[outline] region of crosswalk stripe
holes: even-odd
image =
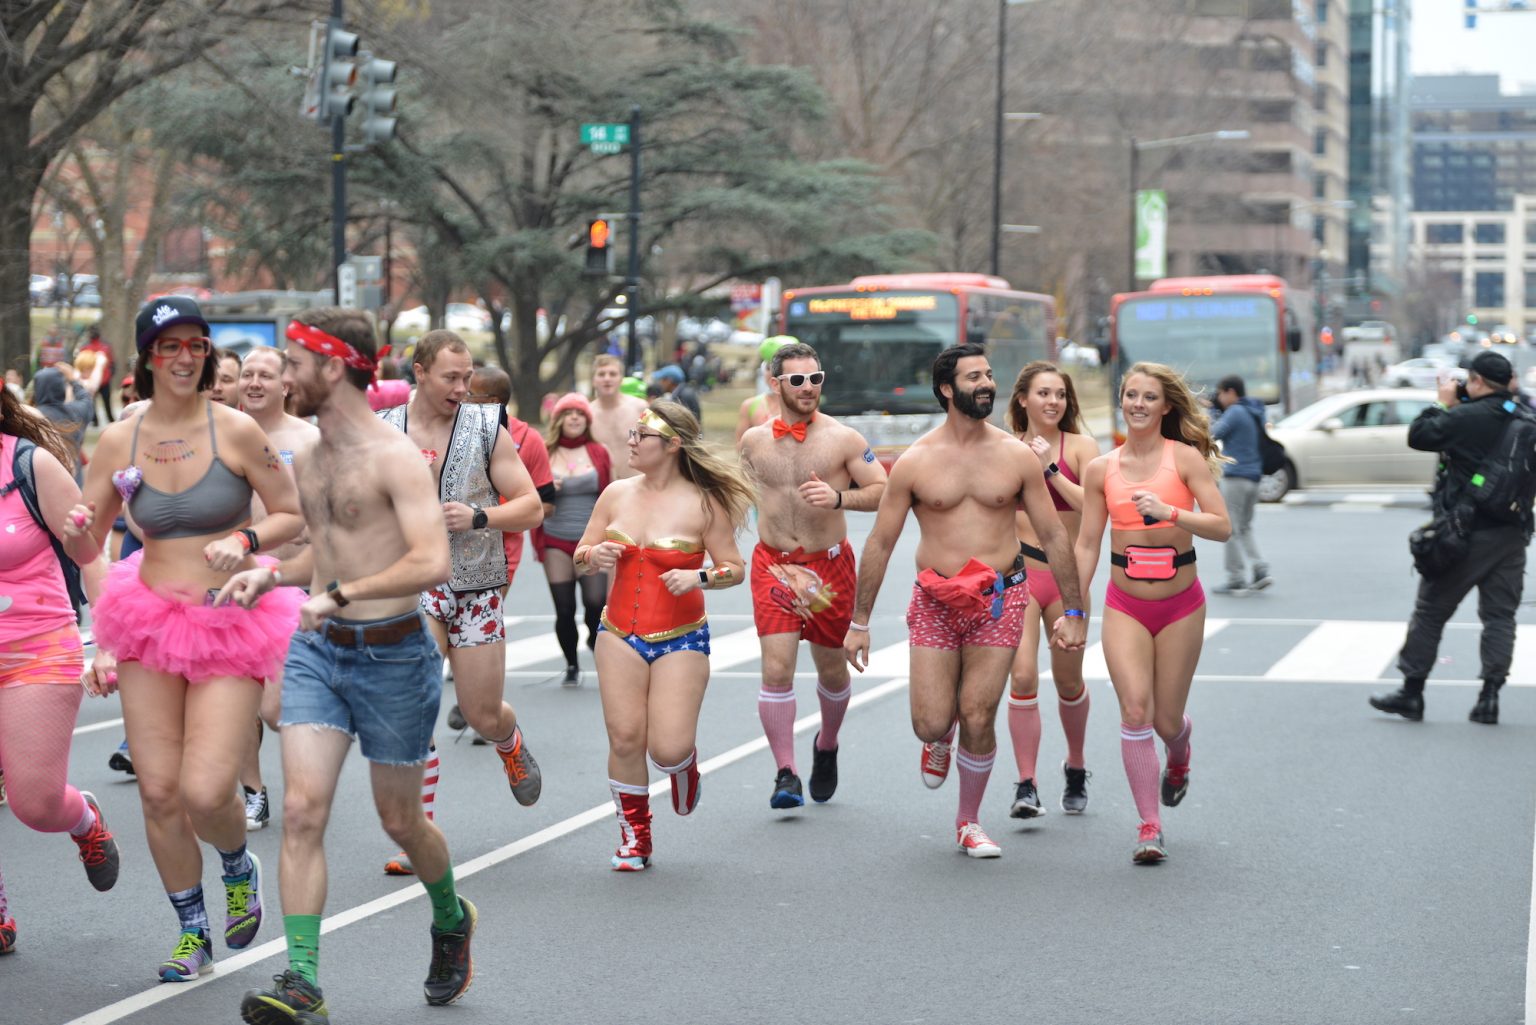
[[[1380,679],[1402,645],[1405,625],[1400,622],[1370,621],[1322,622],[1264,673],[1265,678],[1346,682],[1372,681]]]
[[[1099,642],[1087,648],[1084,655],[1083,672],[1084,680],[1102,680],[1110,678],[1103,650],[1103,643]],[[1203,635],[1207,641],[1228,627],[1232,621],[1226,619],[1206,619]],[[1049,651],[1042,642],[1041,649],[1042,665],[1049,665]]]

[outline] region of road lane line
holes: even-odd
[[[1322,622],[1269,668],[1264,675],[1271,678],[1345,682],[1377,681],[1381,678],[1403,643],[1404,624],[1400,622],[1374,621]]]
[[[120,717],[82,726],[78,726],[72,731],[75,736],[113,729],[122,726],[124,720]]]
[[[64,1025],[107,1025],[201,987],[229,978],[242,969],[286,952],[286,938],[277,938],[215,962],[215,972],[188,983],[164,984],[138,993],[73,1019]],[[455,879],[459,881],[600,821],[613,821],[614,807],[610,800],[516,841],[454,866]],[[324,918],[321,934],[328,934],[414,900],[425,898],[426,892],[421,885],[407,885],[398,890]],[[766,737],[759,737],[699,763],[700,775],[707,775],[769,748]],[[900,676],[855,694],[849,702],[849,710],[878,700],[906,687],[909,679]],[[798,735],[820,724],[819,712],[795,720],[794,731]],[[671,782],[665,777],[648,788],[652,798],[669,792]],[[905,642],[877,652],[884,655],[906,648]]]
[[[1524,1023],[1528,1025],[1536,1025],[1536,835],[1533,835],[1532,876],[1531,905],[1528,933]]]

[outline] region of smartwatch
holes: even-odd
[[[332,598],[338,608],[345,608],[350,604],[350,600],[343,595],[340,589],[341,586],[338,580],[333,580],[327,585],[325,590]]]
[[[1048,479],[1060,473],[1060,468],[1056,462],[1051,462],[1045,471],[1044,476],[1047,480]]]
[[[707,570],[701,568],[698,571],[698,580],[701,589],[708,589],[710,584],[709,574]]]
[[[473,512],[472,521],[472,529],[478,530],[486,528],[488,521],[488,515],[486,511],[477,505],[472,505]]]

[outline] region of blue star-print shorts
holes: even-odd
[[[707,623],[698,629],[674,638],[657,642],[647,642],[634,633],[620,638],[641,656],[650,665],[666,655],[686,651],[700,651],[707,657],[710,653],[710,631]],[[599,632],[609,632],[606,624],[599,624]]]

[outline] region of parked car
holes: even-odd
[[[449,330],[460,333],[467,332],[489,332],[491,328],[491,316],[487,311],[472,303],[449,303],[445,311],[444,326]],[[430,318],[428,308],[424,305],[400,312],[394,322],[395,328],[411,332],[423,333],[430,329]]]
[[[51,304],[54,282],[52,276],[40,274],[31,274],[29,286],[30,301],[33,306],[45,306]]]
[[[1433,390],[1382,389],[1349,391],[1324,398],[1289,415],[1268,429],[1271,436],[1286,447],[1286,467],[1260,481],[1259,500],[1274,503],[1292,489],[1317,486],[1375,485],[1430,485],[1439,455],[1408,448],[1407,426],[1438,397]]]
[[[1467,374],[1447,358],[1420,356],[1389,366],[1382,374],[1381,382],[1385,387],[1435,388],[1442,374],[1449,373],[1454,377],[1464,380]]]

